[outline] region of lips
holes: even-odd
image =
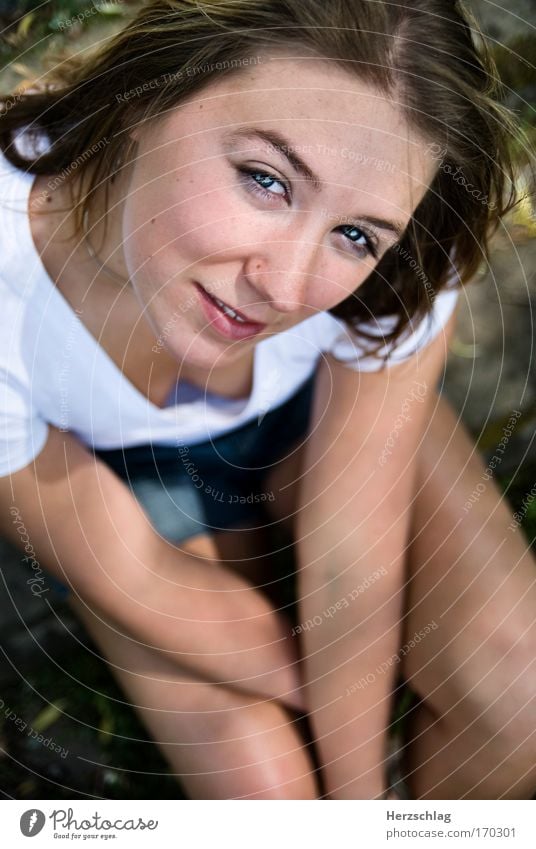
[[[227,338],[237,340],[257,335],[265,328],[266,324],[253,321],[245,314],[210,293],[196,281],[195,285],[199,295],[203,311],[211,327]]]
[[[243,323],[247,323],[265,326],[265,325],[250,318],[242,312],[236,309],[209,292],[206,292],[218,306],[219,308],[224,310],[230,317]]]
[[[219,307],[223,306],[230,310],[234,313],[241,319],[249,324],[256,324],[263,327],[267,326],[261,321],[255,321],[255,319],[250,317],[240,310],[237,310],[236,307],[233,307],[225,301],[222,301],[221,298],[218,298],[210,292],[207,292],[207,294]]]
[[[250,317],[240,310],[237,310],[236,307],[233,307],[225,301],[222,301],[221,298],[218,298],[202,286],[203,291],[222,309],[222,305],[236,314],[244,322],[255,325],[258,327],[266,327],[265,323],[261,321],[255,321],[255,319]]]

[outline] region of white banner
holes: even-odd
[[[413,849],[420,847],[511,847],[515,849],[534,849],[534,803],[527,801],[400,801],[394,802],[340,801],[323,803],[319,801],[173,801],[147,800],[125,801],[107,800],[83,801],[45,800],[33,806],[27,802],[4,801],[0,810],[2,825],[2,845],[10,849],[21,846],[48,847],[66,845],[59,841],[102,846],[103,842],[114,847],[194,847],[200,849],[280,849],[295,846],[301,849],[351,848],[402,847]]]

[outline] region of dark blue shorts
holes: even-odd
[[[216,532],[244,524],[261,524],[266,522],[266,505],[277,496],[267,488],[266,477],[272,467],[287,456],[307,436],[315,378],[314,373],[291,398],[265,415],[211,441],[190,446],[179,443],[175,445],[148,444],[121,449],[95,450],[95,455],[122,478],[145,510],[157,532],[167,539],[177,543],[201,533]],[[64,597],[70,592],[64,585],[54,580],[53,587]]]

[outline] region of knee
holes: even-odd
[[[319,792],[312,764],[306,749],[290,720],[291,715],[281,703],[273,701],[263,703],[259,702],[249,707],[233,712],[229,719],[228,738],[236,741],[238,748],[242,748],[244,754],[240,780],[242,791],[238,795],[253,799],[278,800],[317,799]]]
[[[535,641],[514,624],[496,629],[481,650],[475,654],[473,661],[465,664],[465,672],[460,672],[464,668],[461,662],[453,679],[457,677],[459,682],[455,695],[457,703],[451,712],[456,718],[457,726],[472,727],[476,738],[489,742],[499,756],[536,771],[536,648]]]
[[[519,745],[536,762],[536,639],[536,627],[527,628],[527,623],[513,616],[499,623],[488,615],[476,615],[470,626],[445,644],[438,643],[419,651],[417,646],[410,654],[405,676],[414,690],[427,704],[437,718],[460,730],[471,727],[480,739],[493,739],[507,750],[513,751]],[[432,655],[434,663],[425,662]]]

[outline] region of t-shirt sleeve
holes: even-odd
[[[348,367],[358,371],[377,371],[383,366],[383,355],[390,354],[385,362],[386,367],[394,366],[408,360],[416,353],[422,350],[441,333],[454,310],[458,300],[460,289],[452,284],[436,295],[430,312],[419,322],[410,322],[394,344],[381,346],[374,356],[370,351],[377,344],[357,336],[345,327],[335,339],[330,349],[331,355]],[[364,323],[360,327],[380,340],[395,327],[396,316],[384,316],[377,320]]]
[[[17,376],[7,370],[4,366],[0,366],[0,477],[12,474],[28,465],[44,447],[48,434],[48,425],[37,413],[32,406],[30,393],[28,387],[23,385]]]
[[[0,313],[0,477],[12,474],[28,465],[44,447],[48,433],[48,425],[37,409],[33,397],[30,371],[31,363],[25,360],[24,329],[24,305],[20,297],[16,295],[0,276],[0,299],[2,303],[2,309]]]

